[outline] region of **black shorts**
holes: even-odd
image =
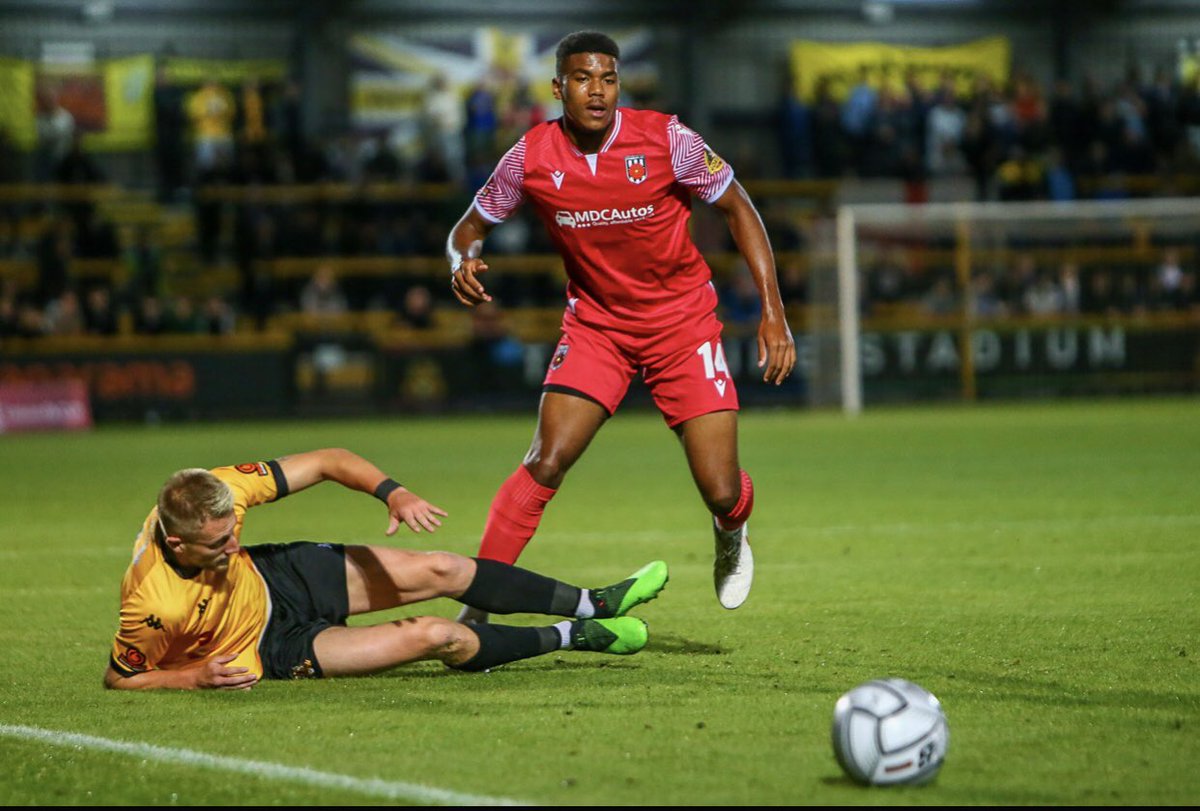
[[[259,648],[266,678],[279,679],[320,678],[322,673],[313,648],[313,640],[320,631],[332,626],[345,625],[349,610],[345,570],[345,549],[343,545],[330,543],[294,542],[293,543],[249,545],[245,548],[268,586],[271,603],[271,616]]]

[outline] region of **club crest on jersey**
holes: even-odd
[[[557,370],[563,363],[569,351],[569,345],[565,344],[560,344],[557,349],[550,363],[550,370]]]
[[[644,182],[647,176],[647,171],[645,155],[639,154],[625,156],[626,174],[628,179],[631,183],[638,184]]]

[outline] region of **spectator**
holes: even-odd
[[[499,122],[495,92],[487,78],[482,78],[469,92],[464,103],[464,138],[469,188],[476,188],[483,185],[490,173],[495,158],[496,138]]]
[[[813,170],[813,110],[801,97],[793,74],[789,70],[784,86],[779,109],[779,131],[781,162],[785,177],[794,179],[811,177]]]
[[[1024,147],[1013,145],[1006,159],[996,168],[998,197],[1003,201],[1025,201],[1043,199],[1045,195],[1046,181],[1044,169],[1039,160],[1025,151]]]
[[[521,371],[524,361],[524,350],[522,345],[512,333],[504,312],[493,300],[477,304],[471,311],[471,336],[468,350],[474,370],[473,378],[478,394],[506,393],[519,390],[522,386]]]
[[[221,166],[228,166],[232,157],[233,141],[233,128],[236,112],[236,106],[232,93],[220,83],[214,80],[207,80],[187,100],[187,113],[192,129],[194,144],[194,157],[197,174],[203,175]]]
[[[961,145],[964,159],[974,180],[976,201],[984,201],[990,198],[994,171],[997,164],[998,142],[994,131],[988,119],[982,100],[976,100],[967,114]]]
[[[373,140],[373,146],[362,166],[361,178],[364,183],[389,183],[398,181],[401,177],[403,166],[388,141],[386,133],[378,133]]]
[[[196,309],[194,302],[191,297],[184,295],[179,295],[172,301],[167,319],[166,331],[173,333],[188,334],[204,334],[207,330],[207,325],[202,316]]]
[[[1057,315],[1065,311],[1064,302],[1062,292],[1053,278],[1044,272],[1040,272],[1035,277],[1032,284],[1025,289],[1022,298],[1022,306],[1025,313],[1034,316],[1046,316]]]
[[[38,307],[44,307],[63,294],[70,284],[70,264],[74,257],[74,227],[69,219],[62,217],[55,217],[49,223],[44,234],[39,241],[37,251],[38,281],[35,289],[34,302]]]
[[[1082,309],[1082,287],[1079,268],[1076,262],[1068,260],[1063,262],[1059,267],[1057,284],[1062,296],[1062,312],[1069,314],[1078,314]]]
[[[237,144],[244,151],[261,155],[266,145],[268,138],[266,111],[261,84],[256,77],[249,77],[242,83],[235,118],[237,125]]]
[[[1151,279],[1151,293],[1149,299],[1150,308],[1158,310],[1182,310],[1188,307],[1185,279],[1186,273],[1182,267],[1180,250],[1176,247],[1172,246],[1166,248],[1158,265]]]
[[[294,182],[303,183],[314,182],[318,173],[314,175],[310,154],[304,132],[301,86],[297,80],[288,78],[273,97],[268,109],[269,127],[279,147],[287,167],[287,173]]]
[[[823,78],[817,84],[813,109],[812,129],[814,172],[818,178],[837,178],[843,174],[848,158],[846,141],[841,132],[839,105],[832,95],[828,81]]]
[[[421,285],[414,285],[405,292],[400,313],[400,321],[407,327],[420,330],[432,329],[435,325],[435,316],[434,299],[428,287]]]
[[[1074,200],[1076,196],[1075,182],[1071,171],[1065,161],[1060,147],[1054,146],[1047,151],[1045,173],[1046,195],[1049,200],[1060,202]]]
[[[841,108],[841,122],[842,130],[848,140],[853,168],[861,174],[869,154],[871,135],[879,97],[879,93],[870,82],[870,70],[864,66],[859,68],[859,77]]]
[[[159,65],[156,71],[155,86],[153,97],[155,140],[154,151],[157,170],[158,192],[160,202],[170,202],[178,198],[185,190],[186,183],[185,176],[186,159],[185,154],[185,134],[187,125],[182,89],[171,81],[164,65]]]
[[[461,96],[446,74],[438,73],[433,76],[425,96],[424,115],[429,151],[440,155],[450,179],[460,184],[465,179],[466,155],[464,132],[466,110]]]
[[[934,316],[950,316],[960,312],[960,302],[952,281],[947,274],[939,274],[934,280],[932,285],[921,298],[921,305],[925,313]]]
[[[966,125],[966,115],[955,99],[952,81],[945,81],[936,98],[936,102],[929,112],[927,119],[927,146],[926,161],[931,174],[937,176],[960,174],[965,170],[966,166],[961,149],[962,141]]]
[[[1009,308],[996,291],[996,281],[994,276],[990,271],[982,270],[972,278],[972,293],[970,304],[974,316],[985,319],[1002,318],[1009,314]]]
[[[300,308],[303,313],[320,318],[339,316],[349,312],[348,301],[340,285],[334,269],[331,264],[323,263],[316,268],[313,275],[303,289],[300,296]]]
[[[233,308],[225,299],[218,295],[210,295],[205,301],[201,315],[204,331],[208,334],[216,336],[233,334],[236,330],[236,314]]]
[[[85,328],[84,318],[78,295],[74,289],[68,288],[62,292],[59,296],[48,303],[45,309],[45,334],[61,336],[71,336],[84,334]]]
[[[89,334],[109,336],[116,335],[119,330],[119,322],[117,310],[110,289],[105,285],[95,285],[88,290],[86,294],[83,312],[83,319],[85,330]]]
[[[758,289],[748,268],[743,261],[739,261],[733,270],[728,280],[721,286],[719,300],[724,316],[725,323],[729,325],[734,333],[755,332],[761,316],[761,299]]]
[[[170,319],[161,299],[156,295],[143,295],[140,300],[134,313],[133,322],[134,330],[136,334],[149,336],[166,334],[171,328]]]
[[[1060,150],[1064,164],[1069,171],[1076,173],[1086,152],[1089,134],[1084,128],[1082,110],[1071,82],[1065,79],[1058,79],[1054,86],[1054,91],[1048,106],[1047,120],[1050,142]]]
[[[35,182],[49,182],[57,177],[60,164],[66,156],[75,140],[76,133],[76,122],[74,117],[61,103],[58,93],[44,87],[36,93],[37,110],[35,116],[37,147],[35,158]]]

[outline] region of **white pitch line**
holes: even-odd
[[[473,806],[528,806],[534,803],[508,798],[473,795],[406,782],[358,778],[351,776],[267,762],[213,755],[193,750],[127,742],[88,735],[19,725],[0,724],[0,736],[40,742],[51,745],[118,753],[164,763],[172,763],[244,774],[260,778],[301,783],[322,788],[346,790],[391,800],[430,805]]]

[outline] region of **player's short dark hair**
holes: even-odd
[[[567,57],[579,53],[601,53],[611,56],[615,59],[620,59],[619,47],[612,38],[602,33],[593,31],[578,31],[565,36],[559,43],[556,50],[556,75],[563,76]]]

